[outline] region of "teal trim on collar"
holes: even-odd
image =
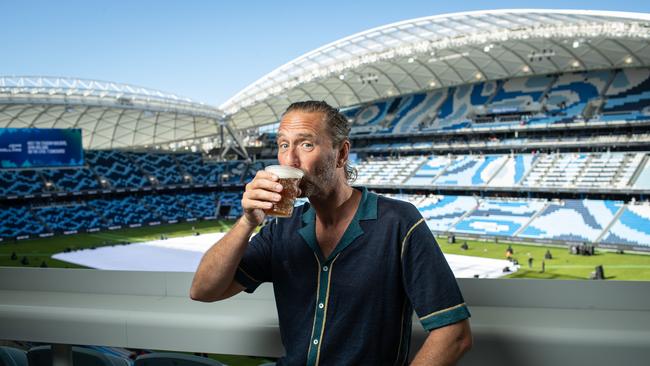
[[[317,256],[321,264],[327,263],[333,259],[339,253],[349,246],[356,238],[364,233],[359,223],[362,220],[373,220],[377,219],[377,195],[368,191],[366,187],[361,187],[362,195],[358,208],[353,218],[336,247],[327,259],[323,257],[322,252],[318,244],[315,231],[316,215],[315,209],[310,205],[309,209],[302,215],[302,219],[304,226],[298,230],[299,233],[307,243]]]

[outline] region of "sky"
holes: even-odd
[[[650,13],[650,1],[601,1],[548,0],[541,2],[507,1],[477,1],[473,0],[447,1],[384,0],[266,1],[207,1],[188,0],[178,1],[123,0],[103,1],[22,1],[0,0],[3,27],[0,57],[0,76],[57,76],[110,81],[141,86],[164,91],[216,106],[220,105],[250,84],[276,68],[308,52],[326,44],[365,30],[399,21],[420,17],[465,11],[522,8],[575,9],[626,11]]]

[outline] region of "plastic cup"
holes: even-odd
[[[272,173],[279,177],[279,182],[283,187],[281,193],[281,200],[273,205],[271,209],[264,211],[268,215],[278,217],[291,217],[295,201],[298,195],[300,181],[305,173],[302,170],[288,166],[274,165],[270,165],[265,168],[265,171]]]

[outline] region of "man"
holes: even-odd
[[[192,283],[191,298],[200,301],[215,301],[227,298],[245,290],[252,293],[261,282],[273,282],[282,340],[287,355],[278,361],[280,365],[403,365],[407,363],[413,309],[430,334],[413,360],[413,365],[453,365],[471,346],[471,334],[468,320],[469,314],[451,271],[424,220],[415,207],[409,203],[390,199],[350,186],[348,182],[354,174],[348,163],[350,147],[348,122],[344,116],[324,102],[307,101],[292,104],[283,115],[278,131],[278,159],[281,164],[296,167],[306,172],[300,184],[301,194],[310,201],[295,209],[291,218],[273,220],[249,241],[249,237],[265,218],[264,210],[280,199],[281,187],[276,176],[261,170],[246,187],[242,200],[243,215],[228,233],[204,255]]]

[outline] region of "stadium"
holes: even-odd
[[[496,10],[440,15],[413,19],[364,31],[323,46],[273,70],[218,107],[199,103],[170,93],[108,81],[30,76],[0,76],[0,265],[16,267],[59,267],[192,272],[205,249],[241,214],[240,200],[245,185],[261,168],[277,163],[275,134],[282,113],[291,102],[321,99],[340,109],[351,123],[352,161],[359,174],[354,184],[416,205],[450,261],[458,261],[456,277],[650,280],[650,14],[556,10]],[[38,158],[16,153],[18,141],[40,139]],[[633,364],[647,345],[637,340],[637,348],[620,353]],[[232,354],[247,354],[230,348]]]

